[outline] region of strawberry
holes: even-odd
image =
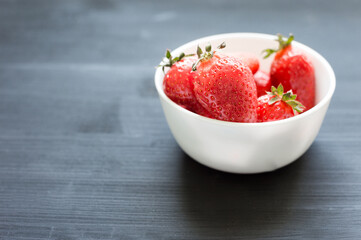
[[[207,110],[197,101],[192,107],[190,110],[193,112],[202,116],[214,119],[213,115]]]
[[[165,75],[163,82],[163,86],[165,94],[172,100],[176,103],[183,105],[187,108],[196,102],[196,99],[193,92],[193,81],[194,73],[190,70],[192,70],[192,64],[196,61],[196,57],[191,57],[185,58],[186,54],[182,53],[177,57],[173,58],[169,50],[166,51],[166,57],[160,65],[164,71],[164,67],[170,67],[169,71]]]
[[[248,66],[254,75],[258,70],[260,64],[258,59],[256,55],[251,53],[245,52],[235,52],[231,53],[224,53],[227,55],[240,58],[244,63],[244,64]]]
[[[256,84],[257,90],[257,96],[259,97],[263,95],[268,91],[270,90],[272,85],[271,82],[270,75],[264,71],[258,70],[254,75],[254,79]]]
[[[256,87],[251,70],[240,59],[215,52],[211,50],[211,46],[207,45],[204,53],[198,45],[197,54],[199,58],[193,66],[193,70],[197,72],[194,77],[194,93],[199,103],[212,115],[217,119],[226,121],[239,122],[256,122],[257,118],[256,110],[257,106],[257,96]],[[222,43],[218,48],[224,48],[226,44]]]
[[[295,37],[291,34],[287,40],[283,40],[283,36],[279,34],[278,36],[279,48],[277,49],[266,49],[265,51],[267,54],[265,58],[269,57],[271,54],[276,53],[275,57],[272,63],[270,72],[272,85],[276,86],[281,83],[284,87],[285,91],[292,89],[294,93],[298,95],[298,99],[306,106],[306,110],[312,108],[315,104],[315,77],[314,68],[312,64],[303,53],[293,47],[291,43]]]
[[[197,59],[191,55],[186,55],[182,53],[177,57],[172,57],[170,52],[171,51],[167,50],[165,59],[163,61],[160,66],[161,66],[164,72],[164,67],[170,67],[169,71],[166,74],[163,81],[163,86],[165,94],[173,101],[182,107],[186,109],[204,116],[209,117],[213,116],[205,110],[198,102],[195,97],[193,89],[194,87],[193,83],[193,79],[195,74],[192,70],[192,65]]]
[[[292,117],[297,115],[303,111],[305,107],[299,102],[295,100],[297,96],[293,94],[291,90],[284,94],[284,89],[281,83],[276,89],[273,85],[271,88],[271,92],[267,92],[267,94],[262,96],[258,98],[257,117],[257,122],[268,122],[273,121],[280,120]]]

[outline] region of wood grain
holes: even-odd
[[[14,1],[0,0],[0,239],[62,239],[255,239],[361,239],[361,209],[361,112],[358,107],[361,69],[356,65],[361,52],[359,47],[361,15],[361,4],[357,1],[312,1],[294,2],[280,1],[139,1],[81,0],[50,1],[44,0]],[[180,150],[167,127],[153,82],[154,69],[163,55],[166,48],[174,48],[188,41],[211,34],[241,32],[286,33],[293,32],[298,40],[317,50],[329,60],[337,75],[337,89],[318,137],[307,153],[294,163],[275,172],[255,175],[235,175],[218,172],[199,165]]]

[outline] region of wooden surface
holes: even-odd
[[[361,114],[359,103],[361,85],[360,76],[361,3],[357,1],[115,1],[104,0],[74,1],[23,0],[19,1],[0,1],[0,239],[57,239],[61,240],[82,239],[253,239],[361,239]],[[293,164],[272,173],[253,175],[235,175],[218,172],[197,164],[178,147],[167,126],[153,82],[154,68],[163,56],[166,48],[173,48],[196,38],[226,32],[294,33],[298,41],[310,46],[322,54],[334,68],[337,79],[336,91],[320,133],[308,152]]]

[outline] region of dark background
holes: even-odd
[[[234,239],[312,239],[361,239],[361,115],[359,100],[361,85],[360,74],[361,1],[355,1],[146,1],[72,0],[60,1],[38,0],[8,1],[0,0],[0,239]],[[167,126],[153,82],[154,68],[162,58],[167,47],[172,49],[196,38],[227,32],[295,33],[296,39],[321,53],[334,68],[337,80],[336,91],[320,133],[308,152],[293,164],[271,173],[252,175],[235,175],[218,172],[200,165],[185,155],[177,145]]]

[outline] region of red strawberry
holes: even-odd
[[[259,97],[265,94],[267,92],[265,91],[270,91],[272,85],[271,82],[270,75],[267,73],[263,71],[259,70],[255,75],[254,73],[254,79],[256,84],[257,90],[257,96]]]
[[[196,104],[193,105],[191,111],[200,115],[206,117],[214,119],[213,115],[208,111],[197,101]]]
[[[176,103],[186,106],[187,108],[195,103],[196,99],[193,92],[193,80],[194,74],[192,71],[192,65],[197,59],[194,57],[185,58],[185,56],[183,53],[178,57],[172,58],[172,57],[168,49],[166,53],[166,58],[161,65],[164,71],[164,67],[170,67],[169,71],[165,75],[163,82],[163,86],[165,94],[172,100]]]
[[[165,94],[172,100],[179,105],[184,108],[191,111],[207,117],[212,117],[212,115],[205,110],[198,102],[195,97],[193,89],[194,87],[193,83],[193,79],[195,74],[192,70],[192,64],[196,61],[196,57],[192,57],[191,55],[186,55],[182,52],[178,57],[172,58],[171,54],[168,49],[166,53],[166,58],[160,66],[164,69],[166,67],[170,67],[169,71],[166,74],[163,81],[163,86]]]
[[[296,101],[296,95],[293,94],[291,90],[286,93],[284,91],[282,84],[280,84],[277,89],[273,85],[271,88],[271,92],[267,92],[267,94],[262,96],[258,98],[257,117],[257,122],[267,122],[285,119],[295,116],[302,112],[304,110],[304,106],[300,102]]]
[[[294,38],[291,34],[287,40],[283,40],[283,36],[279,34],[278,36],[279,48],[275,50],[273,49],[268,49],[264,51],[268,54],[264,57],[266,58],[276,51],[275,57],[272,63],[270,72],[272,84],[276,86],[281,83],[286,91],[292,89],[294,93],[298,95],[298,99],[306,106],[306,110],[312,108],[315,104],[315,77],[314,68],[312,64],[303,53],[294,48],[291,43]]]
[[[251,53],[245,52],[234,52],[232,53],[223,53],[230,56],[231,56],[240,58],[244,63],[244,64],[248,66],[254,75],[258,71],[259,67],[259,61],[256,55]]]
[[[194,89],[195,95],[200,104],[211,114],[217,119],[226,121],[239,122],[256,122],[257,118],[256,112],[257,104],[257,96],[256,87],[252,73],[249,68],[238,58],[222,54],[220,55],[211,50],[211,46],[207,45],[205,53],[198,46],[197,53],[199,59],[194,65],[193,70],[197,72],[194,77]],[[219,48],[225,47],[224,42]]]

